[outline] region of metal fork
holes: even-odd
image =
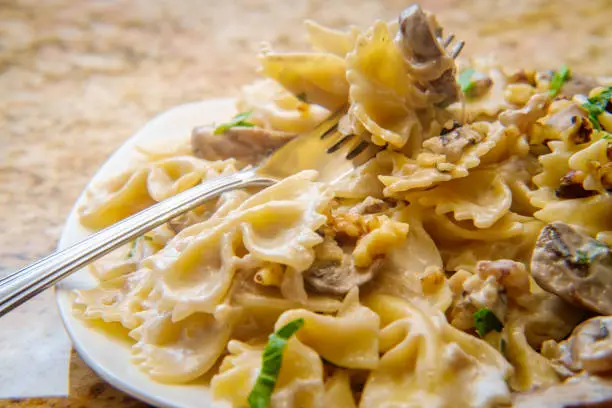
[[[72,273],[106,254],[151,230],[227,191],[253,186],[267,186],[302,170],[311,169],[319,169],[319,180],[330,181],[345,174],[374,155],[381,148],[370,145],[363,146],[358,138],[344,138],[337,129],[339,120],[346,112],[346,107],[333,114],[313,130],[294,139],[275,152],[258,167],[245,169],[234,174],[217,178],[203,183],[150,207],[92,235],[80,242],[66,249],[55,252],[28,266],[0,280],[0,316],[13,309]]]
[[[153,229],[223,193],[231,190],[254,186],[267,186],[303,170],[312,169],[318,170],[318,180],[330,182],[336,180],[345,175],[359,165],[364,163],[386,146],[376,146],[352,134],[344,135],[338,130],[338,122],[347,112],[346,106],[334,113],[314,129],[292,140],[268,157],[260,166],[245,169],[234,174],[217,178],[199,185],[156,204],[117,223],[96,233],[66,249],[55,252],[28,266],[0,280],[0,316],[8,312],[59,281],[97,259]],[[464,45],[461,41],[449,54],[454,58],[458,55]],[[445,40],[437,39],[446,48],[452,41],[452,35]]]

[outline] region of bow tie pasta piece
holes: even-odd
[[[452,213],[456,221],[471,220],[477,228],[489,228],[508,213],[512,202],[512,194],[510,189],[499,174],[493,170],[479,170],[470,173],[467,177],[446,182],[432,189],[422,192],[406,194],[406,198],[411,202],[417,202],[425,207],[434,207],[436,214],[442,214]]]
[[[509,81],[509,77],[503,71],[501,64],[493,58],[489,57],[485,58],[474,58],[459,68],[460,78],[465,71],[469,72],[468,80],[470,84],[466,93],[466,86],[463,86],[463,91],[467,94],[463,103],[457,103],[450,106],[449,109],[454,112],[456,116],[460,118],[465,116],[468,123],[481,120],[490,120],[496,118],[499,113],[511,106],[505,99],[505,91]]]
[[[551,201],[543,208],[534,214],[535,217],[547,223],[560,221],[577,226],[592,236],[604,231],[608,231],[612,229],[612,219],[610,216],[610,209],[612,205],[612,197],[608,194],[604,195],[598,195],[591,197],[567,200]]]
[[[184,383],[199,377],[205,373],[213,366],[224,350],[229,339],[233,326],[239,317],[240,311],[233,307],[226,305],[218,305],[213,314],[201,313],[195,313],[178,322],[172,320],[171,313],[164,311],[151,309],[138,313],[144,320],[142,325],[130,332],[130,336],[138,340],[133,347],[133,361],[154,380],[167,383]]]
[[[498,352],[484,341],[460,331],[449,325],[443,315],[430,309],[426,306],[385,295],[373,295],[365,299],[365,304],[380,315],[383,327],[380,338],[382,355],[378,369],[370,373],[362,394],[360,407],[424,406],[429,407],[491,407],[510,402],[510,393],[504,379],[511,373],[511,367]]]
[[[466,240],[482,241],[499,240],[507,239],[521,235],[524,231],[524,227],[523,223],[528,217],[523,217],[510,212],[504,216],[488,228],[477,228],[470,222],[453,220],[447,215],[439,215],[434,212],[428,214],[424,221],[425,228],[436,242],[441,245],[456,243]]]
[[[529,263],[531,259],[531,255],[540,231],[544,225],[541,221],[530,217],[526,217],[519,220],[522,225],[522,232],[515,236],[509,238],[498,240],[477,240],[479,241],[468,240],[460,242],[456,242],[440,245],[440,250],[444,260],[444,268],[448,271],[468,270],[475,273],[475,267],[478,261],[485,260],[511,259],[525,263]]]
[[[441,257],[436,245],[422,225],[423,209],[416,205],[412,205],[401,209],[393,217],[409,225],[409,231],[406,239],[400,244],[391,249],[387,254],[384,266],[384,272],[377,275],[375,279],[366,289],[371,293],[382,293],[404,298],[422,297],[433,307],[444,312],[451,303],[452,295],[444,271]]]
[[[262,361],[262,355],[265,344],[252,345],[231,339],[227,345],[228,356],[224,357],[217,374],[213,376],[210,384],[212,393],[215,398],[229,401],[233,407],[248,406],[247,400],[248,396],[256,381]]]
[[[311,20],[306,20],[304,24],[306,28],[308,36],[308,41],[315,51],[330,53],[342,58],[353,49],[361,30],[354,26],[350,26],[347,31],[343,31],[325,27]]]
[[[355,49],[346,56],[347,68],[346,77],[350,85],[350,116],[354,122],[359,122],[371,135],[372,142],[381,146],[388,144],[395,148],[400,149],[410,141],[411,150],[418,148],[423,138],[439,133],[443,123],[451,118],[441,109],[433,107],[433,103],[441,102],[444,96],[435,92],[432,86],[429,90],[427,80],[414,75],[423,73],[415,69],[410,73],[410,61],[406,59],[402,48],[393,41],[397,29],[382,21],[377,21],[373,28],[359,36]],[[451,67],[443,66],[444,71]],[[384,64],[377,63],[385,60]]]
[[[232,303],[242,308],[244,312],[244,320],[240,321],[234,331],[233,338],[248,340],[263,337],[274,330],[274,326],[281,314],[292,309],[304,309],[317,313],[334,314],[340,309],[342,302],[334,297],[309,294],[306,300],[302,302],[294,298],[285,298],[276,288],[264,287],[254,282],[250,275],[240,271],[240,276],[236,277],[230,297]]]
[[[562,184],[575,184],[569,179],[567,183],[563,183],[564,177],[568,174],[570,170],[568,162],[574,152],[567,150],[564,142],[560,141],[552,141],[547,144],[552,151],[548,154],[542,155],[538,158],[542,166],[542,172],[533,177],[533,182],[539,188],[530,194],[531,204],[538,208],[543,208],[549,202],[557,199],[557,194],[561,194],[561,197],[574,198],[576,194],[569,194],[575,188],[562,187]]]
[[[143,304],[147,299],[154,284],[150,269],[145,268],[141,269],[115,277],[101,281],[97,287],[90,289],[76,291],[75,308],[75,313],[82,318],[90,320],[101,319],[107,322],[118,322],[127,329],[134,329],[142,323],[142,318],[137,314],[143,309]]]
[[[539,157],[543,171],[532,179],[538,188],[530,193],[531,204],[541,210],[534,213],[535,217],[546,222],[561,221],[570,224],[574,224],[593,236],[601,232],[612,229],[612,219],[607,216],[612,200],[606,190],[607,173],[612,170],[608,156],[608,140],[596,134],[589,143],[575,144],[568,141],[557,140],[547,143],[552,152]]]
[[[368,196],[378,198],[383,198],[383,183],[378,179],[379,174],[389,174],[391,165],[382,160],[375,159],[371,159],[348,174],[333,183],[331,187],[334,193],[335,197],[343,198],[364,199]]]
[[[264,261],[282,264],[295,273],[305,270],[314,261],[314,246],[323,240],[316,231],[327,219],[321,212],[331,198],[322,185],[311,181],[315,176],[316,172],[303,172],[286,179],[250,197],[226,217],[217,217],[184,230],[161,251],[146,260],[145,264],[154,270],[157,278],[156,284],[166,307],[171,308],[173,319],[178,321],[197,311],[211,313],[228,292],[235,272],[241,265]],[[303,282],[299,274],[299,283],[303,289]]]
[[[331,377],[328,377],[325,383],[324,408],[325,407],[357,408],[351,387],[349,374],[347,370],[335,369]]]
[[[359,291],[355,288],[349,292],[336,316],[323,315],[302,309],[289,310],[282,314],[276,324],[277,329],[288,322],[300,318],[305,319],[305,325],[296,335],[299,340],[313,349],[323,358],[331,363],[340,367],[360,369],[375,369],[378,363],[378,343],[379,319],[376,314],[359,303]]]
[[[569,167],[583,178],[582,185],[584,189],[589,192],[594,191],[605,194],[608,189],[612,188],[612,160],[609,158],[612,157],[612,148],[609,148],[610,144],[610,139],[602,138],[588,145],[581,150],[575,153],[569,158],[568,163]]]
[[[501,163],[497,168],[499,174],[503,177],[504,181],[510,189],[512,196],[511,211],[525,216],[532,216],[537,209],[530,203],[530,196],[536,187],[532,181],[533,176],[541,172],[541,166],[535,155],[527,155],[525,156],[513,156]]]
[[[185,190],[205,180],[236,171],[234,160],[211,162],[188,156],[166,158],[150,164],[146,164],[137,169],[128,171],[104,182],[98,186],[93,186],[86,194],[86,202],[78,211],[80,222],[85,226],[92,229],[101,229],[113,224],[155,203]]]
[[[395,220],[383,215],[377,218],[380,225],[359,239],[353,252],[354,263],[358,267],[365,268],[371,266],[375,259],[375,257],[385,256],[390,250],[404,242],[409,232],[409,225]]]
[[[232,173],[236,171],[234,160],[210,162],[187,156],[183,156],[160,160],[152,164],[149,169],[149,173],[147,179],[147,187],[149,194],[154,200],[158,202],[175,195],[192,187],[204,180],[208,180],[220,175]]]
[[[276,385],[272,394],[270,408],[296,407],[313,408],[323,408],[324,389],[323,378],[323,364],[317,353],[294,337],[288,341],[283,353],[282,362]],[[248,406],[247,398],[255,383],[261,367],[264,345],[253,346],[233,340],[228,345],[229,355],[224,358],[219,371],[211,380],[211,390],[215,398],[228,401],[235,407],[243,407]]]
[[[262,72],[268,77],[273,79],[290,92],[307,102],[319,105],[331,110],[336,110],[346,103],[348,99],[349,86],[346,79],[346,65],[344,59],[335,55],[327,53],[278,53],[265,48],[259,56]]]
[[[243,87],[237,101],[236,105],[238,112],[251,112],[248,121],[263,129],[281,131],[291,134],[296,134],[308,131],[312,129],[329,115],[329,111],[321,106],[307,103],[297,98],[270,78],[256,81]]]
[[[550,360],[544,357],[533,349],[528,343],[525,336],[525,329],[524,322],[511,317],[504,330],[507,339],[506,352],[508,360],[513,365],[514,370],[508,382],[514,391],[525,391],[537,388],[544,388],[555,384],[560,381],[558,376]]]
[[[515,129],[502,127],[499,123],[478,122],[461,127],[442,135],[432,137],[423,142],[423,147],[415,159],[411,159],[400,153],[388,151],[383,151],[377,155],[376,160],[381,162],[381,167],[391,168],[388,174],[380,174],[379,179],[385,185],[384,196],[403,197],[402,193],[410,190],[427,188],[453,179],[466,177],[472,169],[485,164],[489,165],[503,161],[516,154],[523,155],[527,154],[528,147],[523,136]]]
[[[156,202],[151,198],[147,189],[147,180],[148,172],[145,168],[129,171],[108,180],[101,185],[94,186],[86,192],[86,202],[78,211],[80,223],[87,228],[94,229],[102,229],[146,208]]]

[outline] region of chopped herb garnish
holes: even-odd
[[[460,85],[461,89],[464,94],[468,94],[473,88],[476,82],[472,81],[472,77],[476,71],[471,68],[465,70],[461,73],[457,79],[458,84]]]
[[[580,250],[576,250],[576,252],[575,263],[585,265],[590,264],[590,258],[587,252],[585,251]]]
[[[563,64],[560,69],[553,74],[550,86],[549,94],[553,97],[559,93],[563,86],[565,82],[569,79],[570,75],[570,71],[567,65]]]
[[[288,341],[304,324],[304,319],[300,318],[292,321],[288,323],[277,331],[269,336],[269,340],[264,350],[262,360],[262,366],[255,384],[248,397],[248,401],[251,408],[266,408],[269,406],[271,395],[274,389],[281,368],[283,351]]]
[[[609,102],[610,98],[612,98],[612,87],[608,87],[599,94],[588,99],[582,106],[588,113],[588,116],[594,128],[598,130],[602,129],[598,119],[598,116],[604,112]]]
[[[130,249],[127,256],[127,259],[130,259],[134,257],[136,252],[137,243],[139,238],[136,239],[130,242]]]
[[[130,243],[130,249],[127,256],[127,259],[131,259],[135,256],[138,242],[141,238],[147,241],[152,241],[153,239],[152,237],[145,235],[142,236],[138,237],[132,241]]]
[[[244,127],[252,127],[256,125],[245,120],[250,116],[252,112],[246,112],[240,113],[233,117],[229,122],[221,124],[214,129],[214,134],[222,134],[231,128],[239,126]]]
[[[492,311],[487,308],[480,308],[473,314],[475,327],[479,335],[483,337],[488,333],[493,330],[501,333],[503,326],[502,322],[498,319]]]
[[[581,249],[576,250],[576,254],[574,260],[574,264],[585,265],[589,265],[599,257],[599,256],[609,254],[609,248],[605,244],[598,241],[594,241]]]
[[[304,103],[308,103],[307,98],[307,94],[304,92],[295,95],[297,99]]]

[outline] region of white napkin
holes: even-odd
[[[69,371],[70,341],[64,330],[57,308],[53,291],[47,290],[31,300],[0,318],[0,399],[51,396],[68,396],[69,384]]]

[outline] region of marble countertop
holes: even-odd
[[[270,41],[282,50],[305,48],[305,37],[299,22],[308,17],[330,26],[367,25],[373,16],[391,20],[410,2],[395,0],[371,0],[332,2],[320,0],[236,0],[219,2],[188,0],[45,0],[0,0],[0,212],[4,221],[0,239],[0,277],[53,250],[69,210],[90,177],[113,150],[154,115],[177,104],[213,97],[232,96],[239,87],[257,77],[255,54],[261,41]],[[494,51],[501,61],[518,67],[555,68],[565,62],[574,70],[589,74],[612,75],[612,23],[612,0],[576,0],[422,0],[422,6],[437,13],[444,26],[468,42],[463,56],[482,55]],[[0,400],[0,407],[54,406],[59,407],[135,407],[143,405],[106,385],[72,352],[69,373],[69,397]],[[51,307],[16,310],[24,327],[55,313]],[[50,333],[62,331],[58,320],[48,319]],[[0,362],[0,379],[10,369]],[[22,354],[16,353],[10,357],[18,361]],[[36,361],[26,367],[36,370]],[[54,356],[34,356],[53,360]]]

